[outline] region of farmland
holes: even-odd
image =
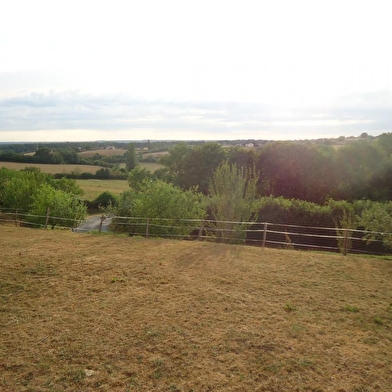
[[[84,172],[93,174],[102,167],[94,165],[68,164],[43,164],[31,163],[9,162],[0,162],[0,168],[3,167],[10,169],[17,170],[21,170],[27,167],[35,167],[39,168],[42,172],[50,174],[63,173],[70,173],[74,171],[81,173]]]
[[[8,162],[0,162],[0,168],[3,167],[10,169],[17,170],[22,170],[28,167],[35,167],[39,168],[42,172],[50,174],[63,173],[70,173],[74,171],[81,173],[83,172],[95,174],[97,170],[101,169],[101,166],[93,165],[69,164],[44,164],[30,163]],[[163,167],[159,163],[147,162],[141,162],[140,166],[152,172]],[[120,166],[125,167],[125,164]]]
[[[211,243],[82,234],[65,231],[45,231],[1,225],[0,230],[2,257],[0,263],[0,390],[5,391],[72,391],[76,390],[145,391],[389,391],[392,384],[392,309],[392,260],[284,250],[263,249]]]
[[[106,191],[110,192],[114,195],[118,195],[129,188],[128,182],[125,180],[104,180],[89,179],[85,180],[76,180],[77,184],[83,189],[84,193],[84,197],[88,200],[93,200],[97,198],[100,194]]]
[[[103,156],[107,156],[122,155],[128,150],[125,149],[95,149],[97,150],[92,150],[84,151],[77,154],[82,158],[90,158],[94,157],[94,155],[98,154]]]

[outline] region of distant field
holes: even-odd
[[[158,158],[162,156],[168,155],[169,153],[169,151],[164,151],[160,152],[157,152],[143,153],[143,157],[145,158],[153,156],[154,157]]]
[[[89,179],[87,180],[77,180],[77,184],[84,190],[85,194],[85,198],[90,201],[95,200],[102,192],[108,191],[115,195],[118,195],[124,191],[129,189],[128,181],[124,180],[101,180]]]
[[[85,172],[94,174],[102,167],[94,165],[86,165],[64,164],[59,165],[47,164],[24,163],[6,162],[0,162],[0,168],[3,167],[15,170],[21,170],[27,167],[38,167],[42,172],[51,174],[62,173],[70,173],[75,170],[81,173]],[[141,161],[140,166],[145,168],[153,172],[158,169],[164,167],[158,163],[142,162]],[[125,164],[122,164],[121,167],[125,167]]]
[[[1,392],[28,391],[181,391],[340,392],[392,391],[392,264],[390,260],[295,251],[267,249],[192,241],[182,241],[74,233],[70,231],[36,230],[4,225],[0,226],[0,388]]]
[[[144,168],[145,168],[150,171],[153,172],[163,167],[161,164],[152,162],[140,162],[139,165]]]
[[[0,162],[0,168],[3,167],[15,170],[21,170],[27,167],[38,167],[42,172],[51,174],[62,173],[70,173],[75,170],[81,173],[85,172],[88,173],[94,173],[101,168],[100,166],[90,165],[61,164],[60,165],[48,164],[36,164],[9,162]]]
[[[88,158],[89,158],[93,157],[95,154],[99,154],[103,156],[123,155],[127,150],[125,149],[117,149],[113,150],[109,149],[96,149],[98,150],[94,150],[84,151],[77,154],[81,157]]]

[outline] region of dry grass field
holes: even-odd
[[[97,170],[101,169],[101,166],[91,165],[69,164],[41,164],[31,163],[5,162],[0,162],[0,168],[4,167],[10,169],[17,170],[21,170],[27,167],[35,167],[39,168],[42,172],[51,174],[62,173],[70,173],[76,170],[77,172],[81,173],[85,172],[95,174]],[[152,172],[163,167],[163,166],[158,163],[146,162],[141,162],[140,166]],[[121,167],[125,167],[125,164],[122,164]]]
[[[91,201],[96,199],[102,192],[108,191],[115,195],[118,195],[124,191],[129,189],[128,181],[124,180],[100,180],[91,179],[87,180],[76,180],[77,184],[82,188],[84,192],[84,196],[86,199]]]
[[[201,242],[193,242],[39,230],[0,225],[0,391],[28,391],[288,391],[337,392],[392,391],[392,260],[295,251],[266,249]]]
[[[74,171],[81,173],[85,172],[87,173],[91,173],[95,174],[97,170],[101,168],[100,166],[92,165],[65,164],[40,164],[32,163],[6,162],[0,162],[0,168],[3,167],[10,169],[17,170],[21,170],[27,167],[37,167],[44,173],[52,174],[61,173],[70,173]]]
[[[128,150],[124,149],[113,149],[115,150],[109,149],[98,149],[96,150],[83,151],[77,154],[80,155],[78,156],[85,158],[90,158],[97,154],[104,156],[108,156],[121,155],[121,156]]]

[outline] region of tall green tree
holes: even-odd
[[[324,146],[323,148],[301,143],[287,143],[277,142],[265,146],[261,151],[257,165],[257,169],[261,172],[260,193],[267,196],[301,199],[322,204],[330,197],[334,195],[338,185],[338,179],[334,156],[334,152],[331,148]]]
[[[126,163],[126,167],[127,171],[131,171],[132,170],[137,166],[138,162],[137,156],[135,148],[134,143],[129,143],[127,149],[127,150],[125,153]]]
[[[161,158],[160,163],[166,167],[167,173],[167,178],[185,190],[197,187],[199,191],[206,195],[208,191],[210,181],[215,170],[226,158],[226,154],[222,147],[217,143],[211,142],[192,147],[184,143],[180,143],[170,150],[170,154]]]
[[[134,189],[135,190],[141,190],[145,187],[145,183],[146,179],[151,181],[155,179],[155,175],[145,168],[143,168],[139,166],[138,166],[129,172],[128,177],[128,181],[130,188]]]
[[[210,226],[213,235],[223,242],[227,241],[231,242],[245,239],[245,229],[250,225],[246,223],[253,219],[258,207],[256,200],[257,183],[259,178],[254,171],[248,169],[224,162],[215,171],[211,181],[209,190],[210,196],[210,212],[215,221]],[[245,222],[242,224],[236,222]]]
[[[372,192],[369,193],[369,184],[374,177],[375,173],[380,173],[384,165],[384,160],[383,153],[371,143],[365,140],[361,140],[342,147],[337,152],[337,173],[339,177],[339,186],[338,197],[347,200],[352,201],[356,199],[368,198]]]

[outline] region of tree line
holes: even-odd
[[[201,143],[197,145],[178,143],[171,148],[170,153],[161,158],[162,168],[153,173],[138,166],[134,144],[128,144],[125,169],[129,184],[129,190],[116,197],[107,193],[101,199],[101,206],[117,217],[129,217],[129,222],[114,219],[113,226],[116,231],[132,234],[132,218],[145,217],[177,220],[186,219],[205,219],[214,222],[204,230],[210,230],[218,240],[227,242],[241,238],[242,233],[236,231],[235,222],[264,222],[344,228],[360,228],[374,232],[366,240],[380,239],[386,247],[392,247],[392,220],[391,183],[392,167],[392,134],[384,134],[372,140],[365,139],[342,146],[338,149],[331,146],[308,143],[282,142],[270,143],[257,149],[226,148],[217,143]],[[58,194],[60,199],[66,197],[81,198],[70,179],[56,180],[34,171],[23,174],[13,174],[3,169],[0,173],[0,203],[4,206],[10,206],[37,212],[38,206],[56,199],[42,196],[49,192],[64,192]],[[231,221],[234,225],[228,230],[218,226],[220,221]],[[180,235],[189,234],[190,227],[184,228]],[[83,202],[74,204],[68,198],[67,205],[80,206]],[[15,200],[16,195],[20,195],[21,200]]]
[[[225,160],[240,167],[252,169],[259,173],[257,192],[259,197],[269,196],[299,199],[320,204],[324,204],[329,198],[350,201],[363,199],[377,201],[387,201],[392,199],[392,133],[385,133],[376,138],[362,139],[335,148],[334,146],[309,142],[280,142],[268,143],[257,149],[246,149],[238,147],[224,148],[219,143],[208,143],[194,147],[184,143],[178,144],[170,150],[170,154],[161,158],[160,163],[165,167],[156,174],[161,178],[174,183],[185,190],[195,186],[204,194],[208,194],[208,187],[215,169]]]

